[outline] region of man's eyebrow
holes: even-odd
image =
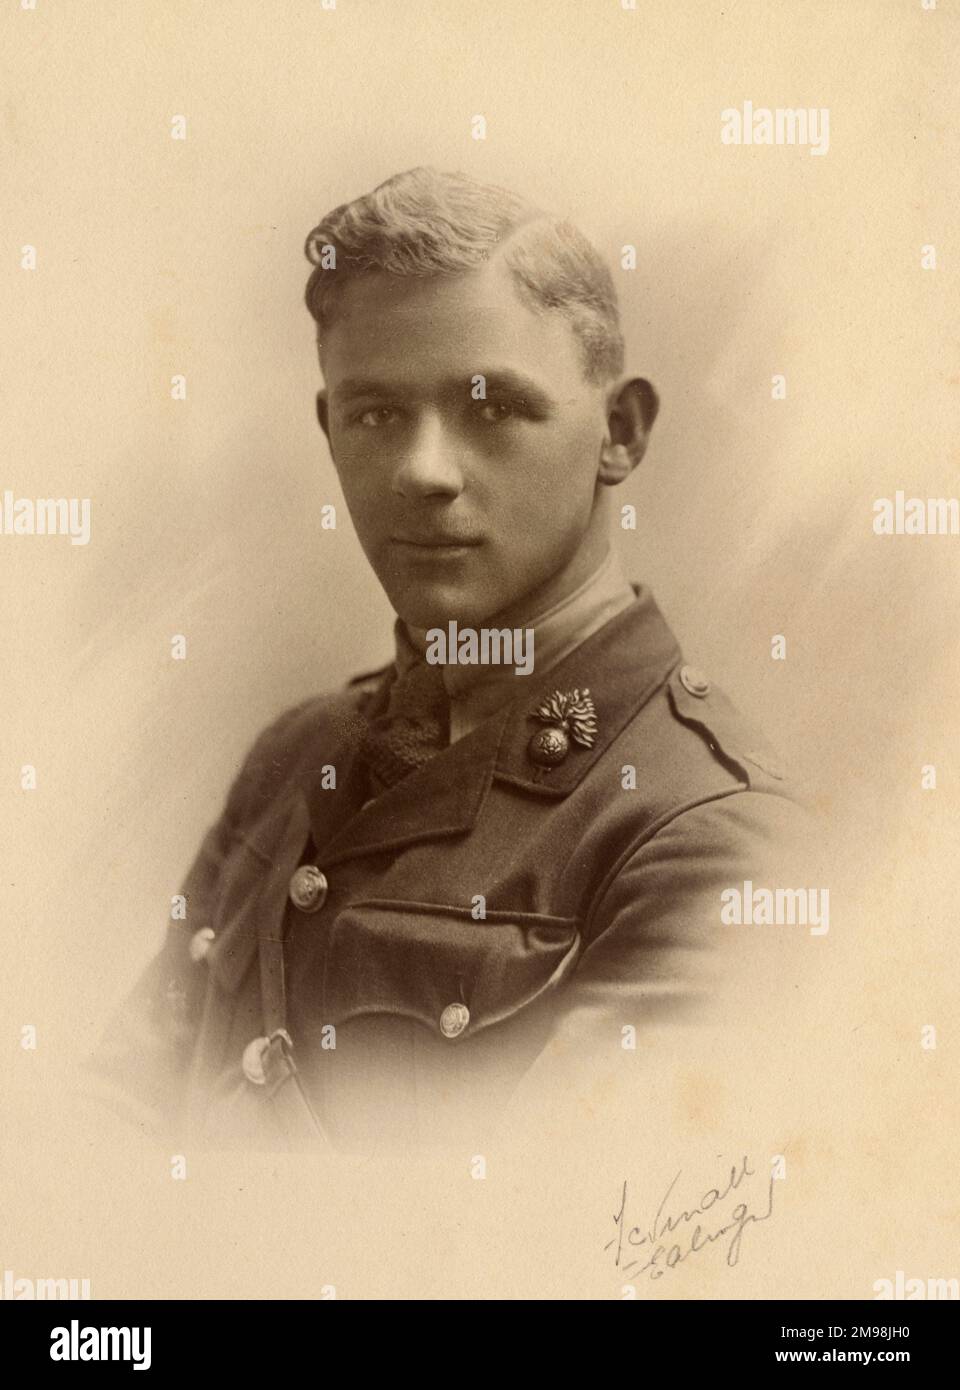
[[[361,396],[372,396],[399,393],[403,388],[392,386],[387,382],[361,378],[345,378],[332,392],[332,398],[338,400]]]
[[[533,403],[548,406],[552,403],[552,397],[548,391],[531,378],[510,368],[492,370],[486,373],[480,372],[476,374],[483,376],[486,390],[488,394],[496,392],[524,397]]]
[[[442,385],[442,395],[454,399],[465,394],[469,396],[473,393],[477,377],[482,377],[486,394],[498,393],[524,397],[532,403],[547,407],[553,403],[550,393],[531,378],[512,368],[495,368],[485,372],[481,371],[450,377]],[[371,378],[344,378],[330,394],[339,403],[357,397],[378,396],[400,397],[410,395],[410,384]]]

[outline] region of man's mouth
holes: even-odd
[[[458,550],[477,546],[482,543],[481,538],[442,534],[422,536],[398,535],[391,536],[391,543],[416,550],[433,551]]]

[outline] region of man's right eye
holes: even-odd
[[[384,406],[365,409],[351,417],[350,423],[360,425],[366,428],[378,428],[391,423],[397,414],[395,408]]]

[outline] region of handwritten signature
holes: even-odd
[[[774,1175],[770,1179],[766,1209],[761,1215],[751,1212],[748,1202],[743,1200],[722,1215],[716,1211],[755,1172],[745,1155],[742,1163],[732,1166],[727,1181],[708,1189],[695,1205],[669,1214],[665,1210],[672,1193],[682,1174],[680,1169],[667,1189],[649,1227],[628,1224],[627,1212],[628,1184],[624,1180],[619,1208],[614,1218],[616,1234],[603,1248],[605,1253],[615,1247],[615,1264],[622,1272],[635,1278],[648,1272],[650,1279],[659,1279],[665,1272],[729,1236],[725,1262],[732,1267],[739,1262],[744,1231],[749,1225],[769,1220],[773,1212]],[[672,1237],[679,1231],[672,1244],[664,1240]],[[716,1225],[718,1215],[722,1224]]]

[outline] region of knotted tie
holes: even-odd
[[[448,745],[449,733],[449,698],[444,687],[442,667],[419,659],[392,685],[388,706],[384,714],[370,721],[360,741],[359,753],[373,775],[375,793],[393,785],[427,762]]]

